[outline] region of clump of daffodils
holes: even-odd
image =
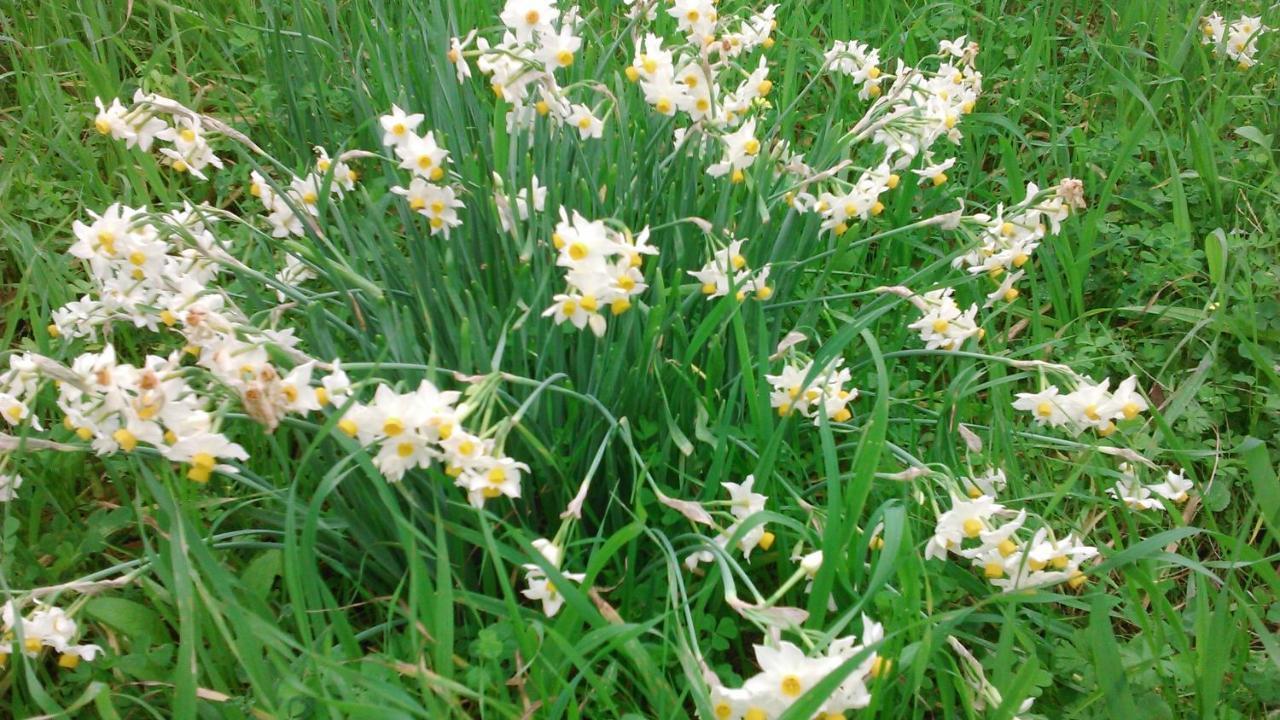
[[[538,117],[546,117],[557,123],[574,127],[582,139],[603,137],[603,123],[598,109],[572,99],[568,90],[585,85],[576,83],[561,87],[556,74],[572,67],[583,42],[578,30],[581,20],[578,7],[570,5],[563,13],[552,0],[507,0],[499,17],[503,25],[503,36],[494,44],[472,32],[466,39],[453,38],[446,57],[455,67],[459,83],[472,75],[468,59],[473,57],[481,73],[489,77],[490,87],[498,98],[512,105],[506,114],[507,129],[525,128],[532,129]]]
[[[201,116],[184,108],[174,101],[155,94],[146,94],[138,89],[133,98],[133,104],[127,108],[116,98],[108,106],[99,98],[94,98],[98,111],[93,125],[99,133],[125,142],[127,148],[136,147],[145,152],[150,151],[157,140],[170,145],[158,149],[162,162],[176,172],[189,174],[201,180],[208,180],[203,171],[210,167],[221,169],[224,163],[214,153],[208,141],[208,131]],[[181,114],[175,114],[175,108],[180,108]],[[168,121],[172,116],[173,124]]]
[[[1257,38],[1272,29],[1262,25],[1260,16],[1242,16],[1237,20],[1227,25],[1223,17],[1216,12],[1202,19],[1202,44],[1213,46],[1214,53],[1234,61],[1241,70],[1247,69],[1256,64]]]
[[[754,490],[755,477],[749,474],[741,483],[725,482],[721,484],[729,493],[729,524],[722,529],[712,541],[722,549],[727,548],[730,541],[740,529],[742,522],[763,511],[768,497]],[[737,542],[737,547],[747,559],[757,546],[766,551],[774,544],[775,537],[772,532],[767,531],[763,522],[752,526]],[[715,558],[710,550],[701,550],[693,553],[686,558],[685,565],[693,571],[701,562],[710,562]]]
[[[1141,482],[1136,468],[1130,463],[1121,463],[1119,467],[1120,476],[1112,487],[1106,490],[1108,495],[1125,503],[1128,508],[1136,510],[1165,509],[1165,505],[1161,502],[1161,498],[1180,504],[1186,502],[1193,487],[1192,483],[1181,471],[1168,470],[1164,482],[1145,484]]]
[[[795,359],[790,361],[778,375],[765,375],[772,388],[770,399],[771,407],[775,408],[779,416],[786,417],[794,412],[813,420],[815,425],[820,425],[824,417],[832,422],[846,422],[853,416],[847,405],[858,397],[858,390],[850,386],[851,372],[843,366],[843,358],[835,357],[815,373],[813,361],[802,358],[794,352]]]
[[[305,232],[303,216],[314,217],[318,215],[321,198],[327,195],[340,197],[347,191],[353,190],[359,175],[347,162],[348,156],[363,153],[349,153],[332,160],[324,147],[315,147],[317,159],[313,170],[303,177],[291,176],[287,184],[274,186],[257,171],[251,171],[249,193],[261,201],[273,237],[303,236]]]
[[[658,255],[658,249],[649,243],[649,231],[647,227],[635,234],[625,227],[613,227],[600,220],[590,221],[575,211],[570,215],[563,207],[559,210],[561,218],[552,235],[552,242],[557,252],[556,265],[565,268],[566,290],[553,297],[553,303],[542,315],[552,317],[557,326],[567,321],[580,330],[588,326],[596,336],[603,336],[607,326],[604,310],[615,316],[625,313],[633,306],[632,299],[648,288],[642,272],[644,255]]]
[[[753,294],[757,299],[767,300],[773,296],[773,288],[767,284],[772,269],[767,264],[755,271],[748,267],[747,261],[741,250],[747,239],[738,239],[730,242],[728,246],[714,252],[711,259],[698,271],[688,271],[700,284],[700,291],[709,299],[727,295],[732,292],[739,301],[746,299],[748,293]]]
[[[893,662],[868,649],[884,640],[884,627],[863,614],[863,631],[860,643],[857,636],[851,635],[835,639],[824,653],[810,656],[795,644],[785,641],[754,646],[756,660],[760,671],[746,680],[741,687],[729,688],[715,682],[709,689],[714,720],[765,720],[778,717],[814,685],[855,657],[866,654],[849,675],[821,705],[815,717],[822,718],[843,717],[843,713],[869,706],[872,698],[868,683],[887,674]]]
[[[632,62],[624,71],[628,80],[637,84],[651,108],[660,115],[688,121],[674,128],[678,143],[693,137],[719,139],[726,157],[707,171],[717,177],[728,174],[735,183],[743,181],[743,170],[753,163],[761,147],[755,136],[755,121],[745,119],[755,105],[764,104],[773,87],[766,58],[761,56],[755,64],[743,60],[744,54],[772,47],[777,5],[769,5],[761,11],[740,16],[721,15],[712,0],[681,0],[666,10],[676,21],[680,36],[668,39],[650,32],[637,40]]]
[[[977,245],[968,252],[957,257],[952,263],[955,268],[964,268],[971,274],[986,274],[998,287],[987,295],[986,308],[1002,301],[1011,302],[1021,294],[1015,285],[1023,276],[1023,268],[1046,235],[1056,235],[1073,208],[1080,209],[1085,207],[1082,182],[1068,177],[1054,187],[1043,190],[1033,183],[1027,184],[1025,200],[1006,211],[1001,205],[994,215],[978,214],[962,218],[958,227],[967,232],[977,229]]]
[[[14,601],[10,600],[0,607],[0,668],[6,664],[10,655],[21,651],[27,658],[36,658],[47,648],[58,655],[58,666],[73,670],[82,660],[91,662],[104,650],[96,644],[75,644],[80,629],[74,619],[62,608],[50,605],[38,605],[26,616],[20,615]],[[21,644],[17,643],[21,635]]]
[[[1083,543],[1072,534],[1058,540],[1047,527],[1038,528],[1029,539],[1023,537],[1028,516],[1025,510],[1015,512],[996,502],[992,496],[980,495],[972,500],[953,496],[951,508],[938,516],[934,534],[926,545],[925,559],[944,559],[952,555],[967,561],[981,572],[994,585],[1007,592],[1064,583],[1073,588],[1081,587],[1087,580],[1081,565],[1098,554],[1096,548]]]
[[[923,165],[911,170],[937,187],[947,180],[946,172],[954,163],[954,158],[935,162],[931,149],[941,138],[957,144],[962,136],[957,126],[960,118],[973,110],[982,88],[982,74],[975,69],[977,46],[964,38],[940,43],[937,68],[911,67],[899,61],[891,74],[882,70],[879,51],[856,41],[837,41],[825,55],[824,68],[852,78],[862,99],[874,99],[863,118],[843,136],[841,142],[852,148],[869,139],[879,159],[862,165],[849,158],[816,175],[803,161],[793,157],[785,159],[784,169],[797,177],[797,187],[784,195],[788,205],[800,212],[816,212],[823,218],[822,229],[842,237],[855,222],[864,222],[886,210],[881,196],[899,186],[902,172],[923,156]],[[857,172],[856,176],[846,174],[848,168]]]
[[[432,130],[421,136],[415,132],[426,116],[420,113],[407,114],[397,106],[393,105],[390,113],[379,118],[383,132],[383,144],[393,150],[400,162],[399,167],[408,171],[414,176],[407,187],[395,186],[390,191],[404,197],[413,211],[427,218],[432,236],[441,233],[447,237],[452,229],[462,224],[457,210],[465,206],[459,198],[459,189],[445,182],[449,152],[438,143]]]
[[[523,564],[528,587],[521,593],[528,599],[541,602],[544,614],[550,617],[555,616],[564,604],[564,598],[554,583],[546,574],[542,567],[535,563]],[[552,567],[560,569],[563,558],[563,550],[552,541],[542,538],[532,542],[534,547]],[[586,578],[585,574],[562,572],[561,574],[568,580],[575,583],[580,583]]]
[[[1099,435],[1105,437],[1115,432],[1117,422],[1135,419],[1149,408],[1148,402],[1137,392],[1137,377],[1131,376],[1123,381],[1111,392],[1109,379],[1095,383],[1086,378],[1076,378],[1076,388],[1064,394],[1056,385],[1050,385],[1043,390],[1033,393],[1018,393],[1013,405],[1015,409],[1031,412],[1037,424],[1064,429],[1075,437],[1087,429],[1092,429]]]
[[[908,298],[922,313],[921,317],[907,326],[911,329],[917,331],[928,349],[958,350],[968,338],[983,339],[986,331],[977,325],[978,306],[974,304],[962,311],[954,299],[954,288],[946,287],[925,293],[923,296],[912,295]]]
[[[398,392],[386,383],[379,383],[371,403],[352,402],[337,425],[341,431],[366,446],[376,448],[373,463],[390,482],[400,481],[409,469],[430,469],[437,461],[460,488],[466,490],[470,504],[479,508],[488,500],[500,497],[520,498],[521,482],[529,466],[501,454],[501,443],[491,436],[470,432],[462,424],[478,405],[459,402],[463,394],[457,391],[443,391],[424,378],[413,392]]]

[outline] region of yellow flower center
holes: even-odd
[[[975,518],[969,518],[964,521],[962,527],[966,536],[970,538],[974,538],[979,536],[983,529],[983,525],[981,521]]]
[[[984,575],[990,579],[1001,578],[1004,574],[1004,568],[1002,563],[992,561],[985,564],[984,569]]]
[[[1140,410],[1139,406],[1135,403],[1129,402],[1122,407],[1122,412],[1125,418],[1131,420],[1135,418],[1139,414]]]
[[[1003,557],[1009,557],[1017,550],[1017,546],[1011,539],[1005,539],[997,546],[1000,553]]]
[[[189,129],[183,129],[179,134],[182,140],[188,143],[191,143],[195,141],[195,135],[193,131]]]
[[[95,120],[95,127],[100,134],[107,135],[111,130],[111,126],[109,121],[105,118],[101,117]]]
[[[405,426],[400,419],[392,417],[385,420],[383,427],[383,433],[389,437],[395,437],[405,431]]]
[[[355,437],[358,430],[356,423],[350,419],[345,418],[340,420],[337,425],[339,429],[350,437]]]
[[[490,484],[495,486],[502,485],[506,480],[505,471],[500,467],[494,467],[487,473],[487,480]]]
[[[583,243],[579,242],[575,242],[569,246],[568,251],[571,258],[576,261],[582,261],[589,253],[587,246]]]
[[[796,675],[787,675],[782,678],[780,685],[780,691],[785,695],[793,698],[799,696],[803,690],[803,686],[801,681]]]
[[[414,447],[412,443],[406,442],[401,442],[396,447],[396,453],[401,458],[409,458],[414,452]]]
[[[1045,401],[1038,404],[1036,408],[1036,414],[1042,417],[1050,417],[1052,414],[1052,406],[1049,402]]]
[[[98,233],[97,237],[98,243],[106,255],[114,255],[115,251],[115,234],[109,231],[103,230]]]
[[[131,452],[137,447],[138,441],[135,435],[125,428],[120,428],[113,432],[112,437],[120,446],[126,452]]]
[[[596,312],[598,308],[598,302],[594,295],[588,294],[582,297],[579,301],[579,303],[583,310],[592,313]]]
[[[574,59],[573,53],[567,50],[560,50],[556,56],[557,62],[563,67],[568,67],[573,63]]]

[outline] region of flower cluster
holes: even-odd
[[[925,293],[923,296],[913,296],[912,301],[922,313],[922,317],[907,326],[911,329],[917,331],[928,349],[957,350],[970,336],[981,340],[985,335],[985,330],[977,325],[976,319],[978,308],[975,303],[963,312],[953,298],[954,288],[946,287]]]
[[[455,479],[455,484],[467,491],[472,506],[481,507],[486,500],[503,496],[520,498],[522,475],[530,469],[524,464],[502,455],[500,445],[495,440],[466,431],[462,423],[475,408],[465,403],[458,405],[462,393],[455,391],[442,391],[425,378],[413,392],[398,392],[386,384],[379,383],[371,403],[352,402],[338,423],[339,429],[365,446],[377,445],[377,452],[373,459],[374,464],[389,481],[400,481],[408,470],[415,468],[427,469],[440,460],[446,474]]]
[[[978,245],[955,259],[952,267],[963,267],[971,274],[985,274],[999,286],[986,296],[988,308],[1000,301],[1013,302],[1020,294],[1015,285],[1024,275],[1023,267],[1046,235],[1057,235],[1072,208],[1085,208],[1082,185],[1078,179],[1066,178],[1055,187],[1042,191],[1033,183],[1029,183],[1025,200],[1007,212],[1001,205],[994,216],[979,213],[962,220],[963,228],[976,227],[979,231]]]
[[[658,249],[649,243],[648,227],[633,235],[627,228],[613,229],[600,220],[589,221],[575,211],[570,215],[562,206],[559,221],[552,236],[552,242],[558,254],[556,264],[565,269],[566,291],[553,297],[553,303],[542,315],[552,317],[557,326],[567,321],[580,330],[589,326],[594,335],[603,336],[608,323],[600,308],[607,306],[613,316],[621,315],[632,307],[632,299],[647,288],[642,269],[644,255],[658,255]]]
[[[1105,379],[1100,383],[1094,383],[1085,378],[1079,378],[1075,389],[1063,395],[1055,384],[1037,393],[1018,393],[1013,405],[1015,409],[1031,412],[1037,424],[1058,428],[1063,427],[1074,436],[1091,428],[1104,438],[1116,430],[1116,421],[1132,420],[1148,409],[1148,403],[1137,391],[1137,377],[1131,376],[1119,384],[1114,392],[1109,391],[1110,379]]]
[[[224,163],[214,153],[209,143],[201,116],[190,112],[175,117],[172,126],[164,117],[173,114],[172,107],[179,107],[176,102],[155,94],[146,94],[138,89],[133,98],[133,104],[127,108],[116,97],[108,107],[100,98],[94,98],[98,111],[93,124],[99,133],[125,142],[127,148],[136,147],[145,152],[149,151],[157,140],[168,143],[169,147],[157,148],[163,162],[177,173],[188,173],[202,180],[208,179],[203,171],[209,167],[221,169]]]
[[[338,359],[326,366],[300,352],[294,329],[259,329],[233,301],[234,294],[218,284],[225,267],[243,267],[208,227],[216,212],[205,206],[158,214],[117,204],[72,225],[76,238],[68,253],[85,262],[94,292],[54,312],[49,331],[53,337],[96,339],[98,329],[116,320],[180,337],[182,346],[165,354],[149,354],[139,365],[119,361],[112,343],[95,352],[81,352],[68,367],[34,354],[13,354],[0,380],[0,414],[11,426],[28,421],[35,430],[43,429],[29,404],[43,379],[54,379],[64,427],[99,453],[132,452],[144,443],[168,460],[184,464],[190,480],[206,483],[214,472],[235,473],[223,460],[247,460],[247,452],[219,430],[235,400],[240,410],[271,433],[287,415],[317,412],[328,406],[340,411],[337,428],[366,445],[378,445],[374,463],[390,481],[399,481],[407,470],[440,460],[476,506],[501,495],[520,497],[520,479],[527,466],[501,454],[504,424],[474,435],[460,425],[474,407],[457,403],[462,393],[441,391],[425,379],[415,392],[401,393],[379,381],[372,404],[356,402],[356,391]],[[277,194],[255,173],[253,193],[271,207],[283,203],[313,206],[320,191],[343,192],[356,178],[343,155],[335,160],[318,147],[316,171]],[[407,121],[403,129],[394,122],[383,123],[406,161],[428,140],[412,134],[417,122],[397,110],[392,114]],[[293,258],[277,276],[283,292],[311,274],[309,267]],[[446,155],[437,149],[429,152],[431,163],[411,162],[418,170],[441,167]],[[194,114],[169,100],[165,111],[185,117]],[[478,389],[480,404],[493,398],[492,382]],[[5,494],[10,494],[22,480],[5,476]],[[278,356],[292,360],[291,370],[279,369]],[[322,378],[312,378],[318,366],[330,371]]]
[[[558,613],[564,602],[563,596],[541,567],[534,563],[523,564],[528,588],[521,592],[528,599],[541,602],[544,614],[551,618]],[[554,568],[559,569],[563,559],[563,550],[552,541],[543,538],[533,541],[533,546]],[[585,574],[561,572],[565,578],[575,583],[581,583],[585,578]]]
[[[732,240],[727,247],[714,252],[711,258],[700,270],[687,272],[700,283],[701,292],[709,299],[724,296],[732,292],[739,301],[746,299],[748,292],[753,293],[757,299],[768,300],[773,294],[773,288],[767,284],[771,269],[767,263],[757,271],[751,270],[741,250],[746,239]]]
[[[754,649],[760,672],[747,679],[740,688],[728,688],[717,683],[712,685],[710,695],[714,720],[765,720],[778,717],[815,684],[855,657],[866,654],[849,675],[821,705],[815,717],[821,718],[842,717],[845,712],[866,707],[873,699],[867,685],[870,680],[884,676],[892,665],[891,661],[869,650],[884,639],[884,627],[863,614],[863,631],[861,642],[853,635],[835,639],[823,654],[811,657],[793,643],[781,640],[776,646],[756,645]]]
[[[247,460],[247,452],[217,430],[217,417],[208,410],[209,402],[192,388],[181,365],[182,351],[175,351],[166,357],[148,356],[141,367],[118,362],[114,346],[108,344],[100,353],[80,353],[70,368],[71,376],[58,384],[58,406],[64,414],[64,425],[103,456],[119,451],[132,452],[141,442],[150,445],[171,462],[189,463],[188,478],[200,482],[208,481],[213,471],[236,472],[232,467],[218,464],[219,459]]]
[[[729,507],[730,524],[721,530],[712,541],[723,550],[727,547],[730,540],[738,531],[743,521],[762,511],[768,498],[764,495],[754,491],[755,476],[748,475],[742,483],[725,482],[721,484],[730,494]],[[748,559],[756,546],[767,551],[773,544],[775,537],[773,533],[766,530],[764,524],[760,523],[753,526],[739,539],[737,547]],[[711,551],[704,550],[691,553],[684,562],[690,570],[694,570],[700,563],[713,561],[714,557]]]
[[[971,499],[952,498],[952,507],[938,516],[934,534],[927,544],[925,552],[926,559],[945,559],[950,554],[966,559],[996,586],[1006,591],[1040,587],[1066,582],[1072,588],[1079,588],[1087,581],[1081,565],[1098,554],[1096,548],[1084,544],[1070,533],[1059,541],[1046,526],[1037,529],[1029,540],[1019,539],[1028,517],[1025,509],[1014,513],[987,494]]]
[[[775,408],[780,416],[785,417],[795,411],[807,418],[812,418],[815,425],[820,425],[823,416],[834,422],[847,422],[853,415],[846,405],[858,397],[857,388],[845,388],[851,380],[851,372],[843,366],[843,358],[836,357],[815,373],[813,362],[788,363],[778,375],[766,375],[766,379],[773,388],[770,394],[771,407]],[[814,379],[808,380],[812,373]]]
[[[313,218],[319,214],[319,200],[325,194],[340,196],[354,188],[359,175],[347,162],[345,154],[334,161],[323,147],[315,147],[317,160],[313,171],[302,177],[292,177],[287,185],[277,187],[272,185],[256,170],[251,172],[249,193],[262,202],[273,237],[304,236],[304,223],[300,211]],[[288,278],[297,276],[287,273]]]
[[[1142,484],[1135,467],[1128,463],[1121,463],[1119,467],[1120,476],[1114,486],[1106,490],[1108,495],[1123,502],[1130,508],[1134,510],[1165,509],[1160,497],[1176,503],[1186,502],[1193,487],[1192,483],[1182,472],[1167,470],[1166,479],[1160,483]]]
[[[383,144],[394,151],[400,162],[400,168],[410,171],[413,177],[408,187],[396,186],[391,191],[406,198],[411,209],[427,218],[432,236],[442,232],[447,237],[452,229],[462,224],[457,210],[464,207],[457,188],[444,182],[449,152],[438,144],[432,131],[418,136],[417,129],[424,119],[422,113],[408,114],[393,104],[391,112],[379,118],[383,132]]]
[[[446,58],[455,65],[458,81],[463,82],[472,75],[467,58],[474,57],[479,70],[488,77],[494,95],[512,105],[506,115],[507,129],[533,128],[536,117],[545,117],[576,128],[582,139],[599,138],[603,135],[603,122],[590,105],[572,102],[567,89],[559,84],[555,74],[572,66],[582,45],[578,30],[581,20],[576,5],[562,13],[552,0],[507,0],[500,15],[504,30],[501,40],[493,45],[485,38],[472,33],[465,39],[452,39]],[[469,49],[474,41],[476,50]]]
[[[775,26],[776,5],[770,5],[760,12],[741,17],[720,16],[712,0],[680,0],[667,9],[685,36],[664,47],[665,39],[650,32],[637,40],[633,60],[625,70],[628,80],[639,85],[646,101],[658,114],[670,117],[682,113],[694,124],[675,128],[678,143],[703,131],[720,137],[725,149],[725,161],[712,166],[708,172],[717,177],[730,173],[734,182],[742,182],[744,169],[751,165],[760,149],[760,142],[754,138],[755,119],[742,122],[752,107],[770,94],[773,84],[768,78],[768,63],[762,55],[753,70],[747,71],[737,58],[760,47],[767,49],[774,44],[770,34]]]
[[[73,644],[78,634],[78,624],[60,607],[40,604],[26,617],[20,616],[14,602],[10,600],[0,607],[0,667],[6,664],[9,655],[16,651],[22,651],[27,657],[36,658],[46,646],[59,654],[58,666],[73,670],[82,660],[92,662],[103,649],[96,644]],[[19,632],[22,644],[20,649],[15,644]]]
[[[1258,37],[1271,29],[1262,24],[1259,16],[1242,16],[1228,26],[1222,16],[1216,12],[1202,19],[1202,45],[1212,45],[1215,54],[1222,55],[1237,63],[1238,69],[1245,70],[1256,64],[1255,55],[1257,51],[1256,45]]]

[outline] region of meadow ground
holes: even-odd
[[[1280,445],[1280,81],[1280,9],[1255,2],[1014,0],[745,3],[660,0],[651,21],[620,0],[559,6],[541,0],[49,1],[0,2],[0,493],[1,713],[11,717],[446,718],[1261,718],[1280,710]]]

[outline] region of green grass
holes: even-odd
[[[289,170],[305,172],[313,148],[380,150],[377,116],[393,103],[426,114],[467,190],[463,226],[446,242],[387,190],[405,178],[391,163],[363,159],[359,188],[322,210],[323,235],[281,242],[230,222],[220,227],[247,266],[270,276],[293,251],[318,270],[286,317],[311,355],[353,363],[352,373],[405,383],[501,370],[498,411],[525,409],[506,450],[532,467],[523,498],[475,512],[441,472],[417,472],[391,486],[323,414],[288,421],[269,437],[242,418],[230,432],[253,456],[240,473],[200,487],[154,456],[20,451],[1,461],[28,478],[15,501],[3,505],[0,588],[10,592],[131,573],[127,586],[59,597],[107,654],[72,671],[13,655],[0,675],[0,697],[13,717],[686,718],[705,705],[698,655],[727,683],[752,674],[760,631],[731,608],[725,594],[768,597],[794,573],[793,549],[820,547],[828,559],[810,596],[792,588],[779,603],[808,609],[807,630],[836,635],[859,631],[862,611],[885,624],[892,674],[874,683],[868,717],[1012,717],[1023,698],[1036,697],[1031,717],[1258,718],[1280,707],[1280,544],[1280,374],[1279,43],[1265,36],[1256,68],[1240,72],[1199,46],[1199,14],[1258,9],[1193,2],[1006,1],[795,3],[780,14],[767,131],[795,139],[814,165],[836,157],[835,139],[863,113],[849,84],[814,72],[831,40],[855,38],[912,63],[964,32],[981,45],[986,88],[941,191],[901,187],[882,217],[835,240],[813,217],[778,210],[779,183],[761,168],[742,186],[707,177],[708,158],[671,150],[671,128],[621,75],[632,49],[620,2],[584,6],[590,31],[569,78],[595,78],[618,98],[601,141],[508,134],[481,77],[459,87],[444,56],[448,37],[498,25],[496,1],[95,3],[1,3],[0,346],[68,358],[82,347],[48,336],[49,313],[86,289],[83,271],[66,257],[72,221],[113,202],[166,207],[186,199],[256,216],[245,190],[249,170],[265,161],[221,142],[229,167],[204,184],[176,178],[152,158],[92,132],[93,97],[129,97],[137,86],[173,97],[242,129]],[[1020,301],[990,318],[980,354],[925,352],[907,325],[917,314],[900,299],[868,292],[879,285],[955,285],[958,237],[932,229],[868,238],[956,206],[992,208],[1066,176],[1083,178],[1090,205],[1035,254]],[[993,464],[1010,475],[1005,500],[1097,545],[1104,558],[1083,590],[1000,595],[967,566],[922,559],[945,488],[938,475],[904,482],[884,477],[916,464],[957,476]],[[1201,497],[1193,514],[1133,513],[1106,496],[1116,459],[1033,425],[1009,404],[1040,379],[998,358],[1051,360],[1097,378],[1137,375],[1157,409],[1114,441],[1189,474]],[[613,320],[606,338],[559,329],[538,316],[563,281],[548,242],[558,206],[657,230],[643,307]],[[792,328],[819,338],[806,351],[844,357],[862,394],[847,425],[781,421],[768,405],[768,354]],[[708,501],[753,472],[777,540],[771,549],[688,573],[681,561],[709,539],[654,495]],[[703,301],[685,273],[705,262],[709,242],[688,216],[747,237],[750,264],[774,263],[777,293],[770,302]],[[565,582],[566,609],[550,620],[519,594],[533,539],[557,535],[561,512],[588,475],[593,479],[581,521],[567,531],[566,569],[588,573],[581,590]],[[547,208],[513,238],[500,232],[490,198],[494,171],[516,189],[536,175],[549,189]],[[978,712],[949,634],[973,651],[1006,702]],[[244,308],[273,308],[275,289],[246,274],[232,286]],[[162,337],[121,327],[111,337],[123,356],[139,359]],[[984,440],[981,453],[965,452],[962,422]],[[969,282],[956,290],[964,306],[987,291]],[[872,550],[869,531],[880,522],[885,547]]]

